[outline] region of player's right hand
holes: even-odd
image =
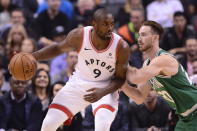
[[[103,88],[92,88],[86,91],[91,93],[84,95],[84,100],[89,101],[87,102],[93,103],[101,99],[104,95]]]

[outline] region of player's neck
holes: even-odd
[[[150,59],[150,60],[154,59],[157,55],[160,49],[159,46],[155,46],[151,48],[143,52],[143,53],[145,56],[145,57]]]
[[[97,50],[102,50],[107,48],[110,43],[110,40],[112,39],[106,40],[104,40],[100,38],[100,37],[96,35],[94,31],[92,31],[91,34],[91,39],[94,46]]]

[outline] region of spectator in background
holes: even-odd
[[[53,36],[52,40],[55,42],[60,42],[65,39],[67,34],[66,29],[62,26],[57,26],[57,28],[56,26],[52,32]]]
[[[75,12],[75,16],[76,24],[79,26],[88,26],[92,25],[92,18],[93,14],[96,9],[101,8],[101,6],[97,5],[96,6],[96,1],[94,0],[77,0],[77,2],[75,8],[74,7]]]
[[[178,11],[184,11],[183,8],[183,7],[180,1],[178,0],[156,0],[152,2],[147,6],[146,12],[147,10],[147,20],[150,20],[155,21],[162,25],[165,28],[174,26],[173,25],[173,14]]]
[[[35,40],[30,38],[27,38],[22,41],[20,52],[21,50],[21,52],[34,53],[32,52],[36,51],[36,44]]]
[[[11,0],[0,0],[0,26],[4,26],[5,24],[10,23],[11,17],[10,18],[11,9],[12,11],[15,7],[16,8],[11,2]]]
[[[32,21],[33,20],[33,16],[36,11],[38,7],[38,3],[37,0],[11,0],[11,3],[15,5],[19,8],[24,10],[26,18],[27,18],[27,21],[28,23]]]
[[[53,76],[54,76],[59,73],[63,71],[61,70],[65,70],[67,67],[66,58],[67,54],[65,53],[61,55],[60,55],[55,58],[51,60],[50,65],[50,74],[52,81],[53,84],[54,80]],[[66,34],[65,30],[63,26],[58,26],[51,32],[53,32],[53,36],[54,36],[51,42],[56,42],[58,43],[64,40],[66,36]]]
[[[69,19],[70,20],[72,20],[74,16],[74,11],[73,6],[71,2],[67,0],[61,0],[61,5],[60,3],[59,11],[60,11],[66,15]],[[47,2],[47,0],[46,0],[40,4],[37,10],[36,14],[40,14],[41,13],[49,8],[49,6]]]
[[[6,52],[5,43],[4,42],[0,40],[0,68],[4,68],[2,69],[7,70],[7,66],[9,61],[8,61]]]
[[[189,20],[190,23],[194,28],[197,33],[197,1],[195,0],[191,0],[190,2],[189,0],[188,9],[188,15],[187,13]]]
[[[129,44],[131,50],[131,54],[129,60],[130,58],[130,63],[131,65],[139,68],[141,67],[143,62],[142,57],[142,55],[140,51],[139,53],[137,42],[138,37],[138,33],[139,29],[145,18],[144,17],[144,10],[143,10],[139,8],[133,8],[130,13],[130,22],[124,25],[119,28],[118,29],[118,34],[122,36]]]
[[[13,55],[14,52],[20,52],[21,47],[22,43],[22,41],[28,37],[27,33],[23,25],[19,24],[16,24],[12,26],[9,32],[6,45],[7,52],[7,56],[9,60]]]
[[[129,104],[130,121],[129,119],[130,126],[130,130],[135,131],[160,131],[160,130],[164,131],[168,131],[168,116],[171,110],[171,109],[167,102],[157,95],[157,93],[153,90],[152,89],[143,104],[138,105],[133,102]]]
[[[37,37],[35,36],[35,32],[33,32],[33,31],[29,26],[28,24],[30,23],[26,22],[27,21],[24,13],[22,9],[16,8],[17,9],[12,10],[11,15],[11,22],[6,24],[6,25],[1,28],[0,29],[0,35],[1,41],[2,39],[5,43],[6,42],[8,35],[9,32],[13,25],[20,24],[24,26],[28,34],[28,36],[32,37],[33,38]]]
[[[65,63],[66,61],[67,67],[59,72],[58,72],[55,74],[51,75],[53,80],[53,82],[60,81],[62,81],[67,82],[69,78],[73,73],[75,70],[75,66],[78,60],[78,54],[76,50],[71,50],[67,52],[67,55],[65,61],[64,59]]]
[[[170,52],[174,54],[182,52],[186,51],[185,50],[184,46],[185,40],[189,37],[195,37],[195,31],[187,25],[187,20],[185,14],[182,12],[175,12],[173,18],[174,22],[174,26],[170,28],[168,28],[165,32],[163,36],[163,38],[161,42],[161,48]]]
[[[197,87],[197,57],[195,57],[192,62],[193,75],[190,77],[191,81],[193,82],[196,87]]]
[[[38,69],[36,72],[36,73],[33,79],[32,80],[32,93],[40,99],[42,104],[42,111],[44,112],[44,116],[45,115],[48,109],[48,107],[50,103],[50,98],[49,94],[50,88],[50,77],[48,72],[43,69]]]
[[[11,91],[10,92],[5,94],[4,96],[0,97],[0,129],[9,130],[13,131],[14,130],[18,130],[23,131],[21,130],[34,131],[40,131],[42,120],[42,106],[38,98],[26,92],[28,81],[21,81],[17,80],[13,77],[11,77],[10,82]]]
[[[3,84],[5,79],[4,80],[4,75],[2,71],[0,71],[0,96],[3,96],[4,92],[3,94],[2,88]]]
[[[126,24],[122,26],[119,28],[118,29],[118,34],[122,36],[128,43],[131,48],[132,51],[134,51],[138,48],[137,44],[138,34],[139,29],[145,18],[144,17],[144,12],[143,10],[138,8],[135,8],[131,10],[130,15],[130,21]]]
[[[142,0],[126,0],[125,5],[123,7],[119,8],[119,9],[116,16],[116,20],[118,24],[118,28],[130,22],[131,18],[130,14],[133,8],[137,8],[143,10],[144,10],[142,3]]]
[[[125,96],[123,92],[120,92],[120,96],[119,100],[118,111],[116,116],[114,120],[110,129],[110,131],[129,131],[129,112],[128,107],[129,101],[125,100],[124,96],[125,97],[129,98],[126,96]]]
[[[51,102],[52,100],[57,93],[65,84],[66,83],[62,81],[59,81],[55,82],[55,83],[51,85],[50,92],[49,91]]]
[[[39,40],[38,44],[39,48],[41,48],[48,45],[55,44],[62,41],[66,38],[66,34],[67,34],[65,27],[61,25],[59,25],[55,27],[54,28],[51,32],[52,36],[53,36],[51,40],[46,38],[47,37],[43,37]]]
[[[0,73],[0,96],[1,96],[10,90],[10,88],[9,84],[5,79],[4,72],[1,68]]]
[[[95,131],[94,128],[95,130],[94,121],[94,116],[92,112],[92,106],[90,105],[86,107],[85,110],[85,116],[82,123],[83,131]]]
[[[50,68],[48,62],[46,61],[40,61],[38,62],[37,63],[37,70],[42,69],[48,72],[50,72]]]
[[[142,0],[143,6],[145,9],[146,9],[149,4],[155,0]]]
[[[193,70],[192,63],[194,59],[195,57],[196,59],[197,53],[197,39],[195,37],[192,37],[188,38],[185,42],[185,53],[177,55],[176,56],[178,60],[182,65],[187,72],[190,77],[193,73]]]
[[[195,87],[197,88],[197,74],[193,75],[190,77],[190,78]]]
[[[194,22],[196,18],[193,17],[196,17],[197,10],[196,6],[197,8],[197,1],[195,0],[179,0],[181,1],[184,8],[184,11],[186,15],[188,22],[189,25],[194,24]]]
[[[192,62],[193,72],[194,75],[197,74],[197,57],[195,58],[194,58]]]
[[[58,26],[63,26],[65,30],[66,34],[71,29],[70,24],[70,22],[68,18],[65,14],[60,11],[59,12],[60,0],[47,0],[49,8],[46,10],[40,13],[36,19],[35,20],[33,25],[34,30],[37,34],[39,39],[41,39],[43,36],[46,40],[47,39],[51,40],[53,37],[52,31]]]

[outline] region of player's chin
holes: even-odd
[[[104,37],[106,40],[111,39],[112,35],[111,32],[110,34],[106,34]]]
[[[146,51],[146,48],[142,46],[139,46],[139,50],[142,52]]]
[[[105,36],[104,39],[106,40],[110,40],[111,38],[111,36]]]
[[[139,50],[142,52],[145,50],[141,47],[139,47]]]

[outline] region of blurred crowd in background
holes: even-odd
[[[160,43],[160,47],[172,53],[187,71],[193,83],[197,86],[197,39],[196,35],[197,29],[197,0],[0,0],[0,97],[0,131],[39,131],[44,117],[53,98],[56,94],[66,83],[70,75],[74,72],[77,61],[77,51],[71,50],[51,60],[38,62],[38,69],[32,80],[26,81],[21,81],[17,80],[10,75],[7,67],[11,58],[15,52],[26,52],[31,53],[49,45],[56,44],[65,39],[68,32],[77,27],[91,26],[92,15],[97,8],[107,8],[114,15],[115,23],[114,32],[122,36],[124,40],[128,42],[131,54],[129,60],[129,64],[138,68],[142,66],[144,59],[143,54],[139,51],[137,42],[138,36],[138,31],[143,21],[148,20],[152,20],[161,24],[165,30],[163,37]],[[176,111],[170,107],[164,100],[152,90],[143,104],[137,105],[120,91],[119,109],[116,117],[111,127],[111,131],[173,131],[178,119],[175,113]],[[88,106],[85,110],[75,115],[71,125],[62,124],[58,131],[94,131],[94,118],[91,106]]]

